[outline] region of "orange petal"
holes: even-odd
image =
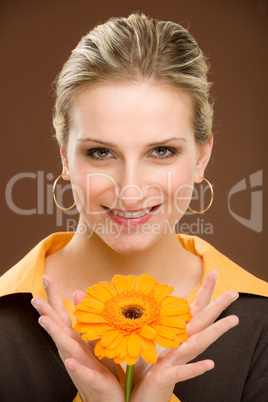
[[[94,286],[87,288],[87,295],[91,296],[90,297],[100,301],[104,302],[106,301],[104,297],[94,289]]]
[[[111,283],[106,281],[103,281],[98,284],[102,285],[109,293],[111,293],[112,296],[117,296],[118,293],[117,292],[113,285]]]
[[[189,312],[190,310],[190,306],[186,305],[181,305],[183,306],[168,307],[170,306],[163,307],[161,310],[161,315],[166,316],[171,316],[176,315],[174,316],[185,314]]]
[[[96,290],[97,293],[101,296],[102,296],[102,298],[101,300],[105,301],[105,302],[111,299],[112,295],[111,294],[105,287],[105,286],[98,284],[97,284],[93,286],[93,289]]]
[[[125,283],[121,280],[115,280],[114,283],[114,285],[118,293],[122,293],[127,290],[127,287]]]
[[[87,297],[87,295],[86,294],[86,299],[82,300],[76,307],[77,310],[81,309],[80,308],[80,306],[82,310],[88,306],[89,307],[94,308],[99,311],[103,311],[104,305],[104,304],[102,301],[93,299],[91,297]]]
[[[125,360],[127,365],[134,365],[137,361],[139,356],[137,356],[134,358],[131,357],[127,355],[124,360]]]
[[[139,355],[141,350],[140,339],[139,335],[133,332],[131,332],[129,337],[128,340],[128,355],[133,358],[134,358]]]
[[[101,341],[101,345],[105,348],[113,342],[119,334],[121,332],[118,330],[112,330],[108,331],[102,336]]]
[[[187,323],[191,320],[192,316],[190,313],[188,313],[186,314],[180,315],[179,318]]]
[[[81,335],[81,339],[84,341],[91,341],[100,339],[100,337],[98,333],[96,332],[93,336],[92,332],[90,335],[87,333],[85,333]]]
[[[187,328],[182,328],[172,327],[168,327],[174,334],[176,337],[179,333],[180,334],[187,332]]]
[[[95,344],[94,352],[95,356],[99,358],[100,359],[104,357],[105,355],[105,348],[102,347],[101,342],[102,341],[98,341],[96,345]]]
[[[188,338],[187,331],[184,331],[186,332],[180,334],[176,334],[177,338],[182,342],[185,342],[187,339]]]
[[[173,340],[175,337],[174,333],[169,329],[166,327],[160,325],[156,325],[155,324],[154,329],[156,332],[156,334],[171,340]]]
[[[135,278],[132,284],[132,290],[134,291],[138,291],[139,285],[139,279],[140,279],[139,277],[135,277]]]
[[[172,327],[182,328],[186,328],[186,322],[176,317],[171,316],[173,317],[171,317],[165,317],[160,320],[160,323],[165,326]]]
[[[118,345],[122,342],[124,335],[123,333],[119,333],[119,334],[110,345],[107,346],[107,349],[110,350],[116,349]]]
[[[115,280],[120,280],[120,281],[124,280],[124,277],[122,275],[118,274],[114,275],[111,281],[112,284]]]
[[[83,333],[79,327],[80,326],[75,325],[74,329],[78,332],[83,334],[82,337],[83,340],[93,340],[98,339],[100,338],[99,333],[99,328],[100,327],[96,326],[89,328],[89,330]]]
[[[161,346],[166,348],[170,348],[177,347],[181,344],[180,343],[176,336],[174,339],[175,340],[171,340],[163,337],[159,335],[156,335],[154,342],[155,342]]]
[[[116,364],[120,364],[123,363],[124,359],[125,358],[119,358],[117,355],[116,357],[115,355],[114,360]]]
[[[145,361],[150,363],[153,364],[157,361],[158,356],[157,355],[157,350],[153,341],[148,341],[148,347],[144,350],[141,351],[141,355],[142,357]]]
[[[140,335],[140,340],[141,350],[143,350],[147,348],[148,347],[148,343],[153,341],[150,340],[150,339],[145,338],[141,336]]]
[[[187,304],[187,301],[185,299],[179,298],[175,296],[168,296],[167,298],[162,301],[162,306],[171,305],[176,304],[174,305],[183,304]]]
[[[86,324],[87,323],[76,323],[74,327],[75,331],[81,333],[91,332],[92,330],[92,332],[96,329],[94,328],[99,328],[99,326]]]
[[[114,350],[108,350],[106,347],[105,352],[105,357],[109,358],[113,358],[116,356],[116,352],[115,348]]]
[[[83,310],[80,309],[75,311],[74,314],[77,317],[85,315],[89,313],[94,314],[98,314],[103,312],[101,310],[100,312],[95,309],[88,307]]]
[[[105,333],[111,329],[111,327],[104,324],[93,324],[89,326],[87,326],[83,324],[76,324],[74,328],[76,332],[83,334],[83,336],[82,334],[83,340],[92,340],[99,339]]]
[[[153,288],[154,294],[156,294],[163,290],[163,289],[167,287],[167,285],[163,284],[161,284],[157,282],[157,284],[156,282]]]
[[[174,288],[172,287],[166,286],[168,285],[163,285],[163,287],[156,290],[154,289],[154,296],[158,303],[159,301],[159,304],[163,300],[171,293],[173,292]]]
[[[102,323],[98,324],[92,323],[94,324],[88,323],[76,323],[74,327],[74,328],[78,328],[78,326],[81,331],[85,332],[91,328],[93,328],[95,327],[100,329],[105,328],[106,330],[110,330],[114,328],[109,325],[111,324]]]
[[[121,342],[117,347],[116,349],[116,353],[119,358],[123,358],[124,359],[127,354],[128,341],[129,335],[125,335],[127,336],[124,336]]]
[[[108,321],[103,317],[99,315],[87,314],[82,316],[81,316],[77,318],[77,323],[108,323]]]
[[[132,290],[132,286],[134,281],[136,277],[133,275],[129,275],[128,274],[126,283],[127,287],[127,290],[130,291]]]
[[[156,282],[156,280],[155,278],[151,278],[148,274],[143,274],[140,278],[138,290],[142,291],[145,294],[149,293],[154,286]]]
[[[113,280],[111,281],[113,286],[115,286],[115,282],[118,281],[123,283],[126,287],[127,289],[127,278],[128,277],[124,276],[117,274],[118,275],[113,275],[115,276],[111,279]]]
[[[151,327],[148,325],[143,325],[140,330],[139,333],[142,336],[149,339],[154,339],[154,338],[156,334],[155,330]]]

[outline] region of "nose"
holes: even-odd
[[[119,179],[119,188],[118,201],[120,209],[138,209],[143,207],[142,205],[147,193],[146,188],[146,173],[142,167],[135,164],[129,164],[125,165],[121,172]]]

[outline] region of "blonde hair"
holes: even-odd
[[[67,145],[68,140],[72,101],[78,92],[93,83],[104,82],[133,82],[147,81],[157,84],[170,85],[180,89],[188,94],[192,105],[192,114],[195,139],[198,144],[204,145],[209,141],[212,127],[213,109],[209,94],[210,84],[207,79],[208,65],[202,52],[195,40],[185,28],[178,24],[170,21],[162,21],[148,17],[143,14],[134,13],[127,18],[112,18],[105,23],[97,26],[82,38],[63,67],[57,79],[56,94],[53,123],[59,145]]]

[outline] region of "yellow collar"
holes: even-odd
[[[234,289],[241,293],[245,293],[268,297],[268,283],[256,277],[240,267],[225,256],[208,243],[197,236],[183,235],[178,235],[178,239],[184,248],[193,253],[199,256],[203,259],[203,277],[201,282],[198,287],[191,292],[187,299],[190,304],[193,301],[206,275],[210,270],[215,269],[218,271],[218,277],[212,298],[213,300],[226,291]]]
[[[268,284],[249,273],[230,260],[205,241],[195,236],[183,235],[177,235],[178,239],[184,248],[202,258],[204,271],[203,278],[211,269],[218,269],[218,278],[213,296],[214,299],[227,290],[234,289],[241,293],[249,293],[268,297]],[[43,287],[42,278],[45,272],[44,267],[45,257],[57,251],[67,245],[75,233],[58,232],[50,235],[39,243],[20,261],[11,269],[4,274],[0,280],[0,296],[15,293],[32,293],[33,297],[37,296],[45,298],[45,292]],[[202,282],[202,280],[198,287],[192,291],[188,298],[189,304],[193,301]]]

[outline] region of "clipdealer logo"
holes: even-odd
[[[64,215],[73,216],[78,214],[77,207],[72,210],[64,211],[56,208],[52,195],[52,190],[54,179],[54,175],[50,173],[45,174],[45,171],[37,171],[37,173],[31,172],[22,172],[11,177],[6,186],[5,194],[6,202],[11,211],[19,215],[51,215],[56,214],[56,225],[61,228],[64,224]],[[249,229],[258,233],[262,232],[263,228],[263,192],[262,188],[263,180],[263,171],[260,170],[248,176],[250,178],[244,178],[234,185],[229,192],[227,197],[228,209],[231,216],[238,222]],[[21,208],[14,200],[14,188],[19,181],[25,179],[33,181],[36,187],[37,201],[37,205],[31,205],[31,208]],[[232,197],[243,191],[242,197],[250,197],[251,204],[250,209],[250,218],[248,219],[240,215],[236,212],[232,210],[231,203]],[[198,222],[199,226],[194,228],[195,233],[192,233],[192,227],[184,227],[188,223],[180,223],[179,230],[182,232],[191,234],[213,234],[213,226],[203,219]],[[57,197],[60,204],[63,205],[63,197],[66,191],[70,191],[72,187],[70,183],[58,186]],[[200,208],[202,211],[204,204],[204,195],[208,188],[203,188],[201,193],[197,196],[193,193],[193,199],[198,199],[201,203]],[[76,219],[70,219],[72,226],[72,230],[75,230]],[[248,180],[249,186],[246,185]]]
[[[261,169],[249,176],[250,188],[247,187],[247,183],[245,178],[240,181],[233,186],[229,192],[228,197],[228,209],[232,217],[241,224],[246,227],[258,233],[262,232],[263,226],[263,198],[262,183],[263,173]],[[237,214],[231,208],[231,198],[236,194],[241,192],[245,192],[244,197],[250,197],[251,205],[250,214],[250,218],[248,219]]]
[[[5,195],[6,203],[11,211],[18,215],[52,215],[56,214],[56,226],[61,227],[64,223],[64,215],[69,215],[73,216],[77,214],[76,208],[68,211],[63,211],[57,208],[54,202],[52,194],[53,183],[55,178],[52,173],[46,173],[43,171],[37,171],[37,173],[31,172],[21,172],[11,177],[6,186]],[[37,201],[35,205],[31,205],[31,200],[29,200],[29,208],[22,208],[14,201],[14,192],[17,182],[27,179],[32,181],[36,191]],[[65,192],[71,191],[71,184],[69,183],[63,186],[59,185],[58,193],[58,201],[62,204]]]

